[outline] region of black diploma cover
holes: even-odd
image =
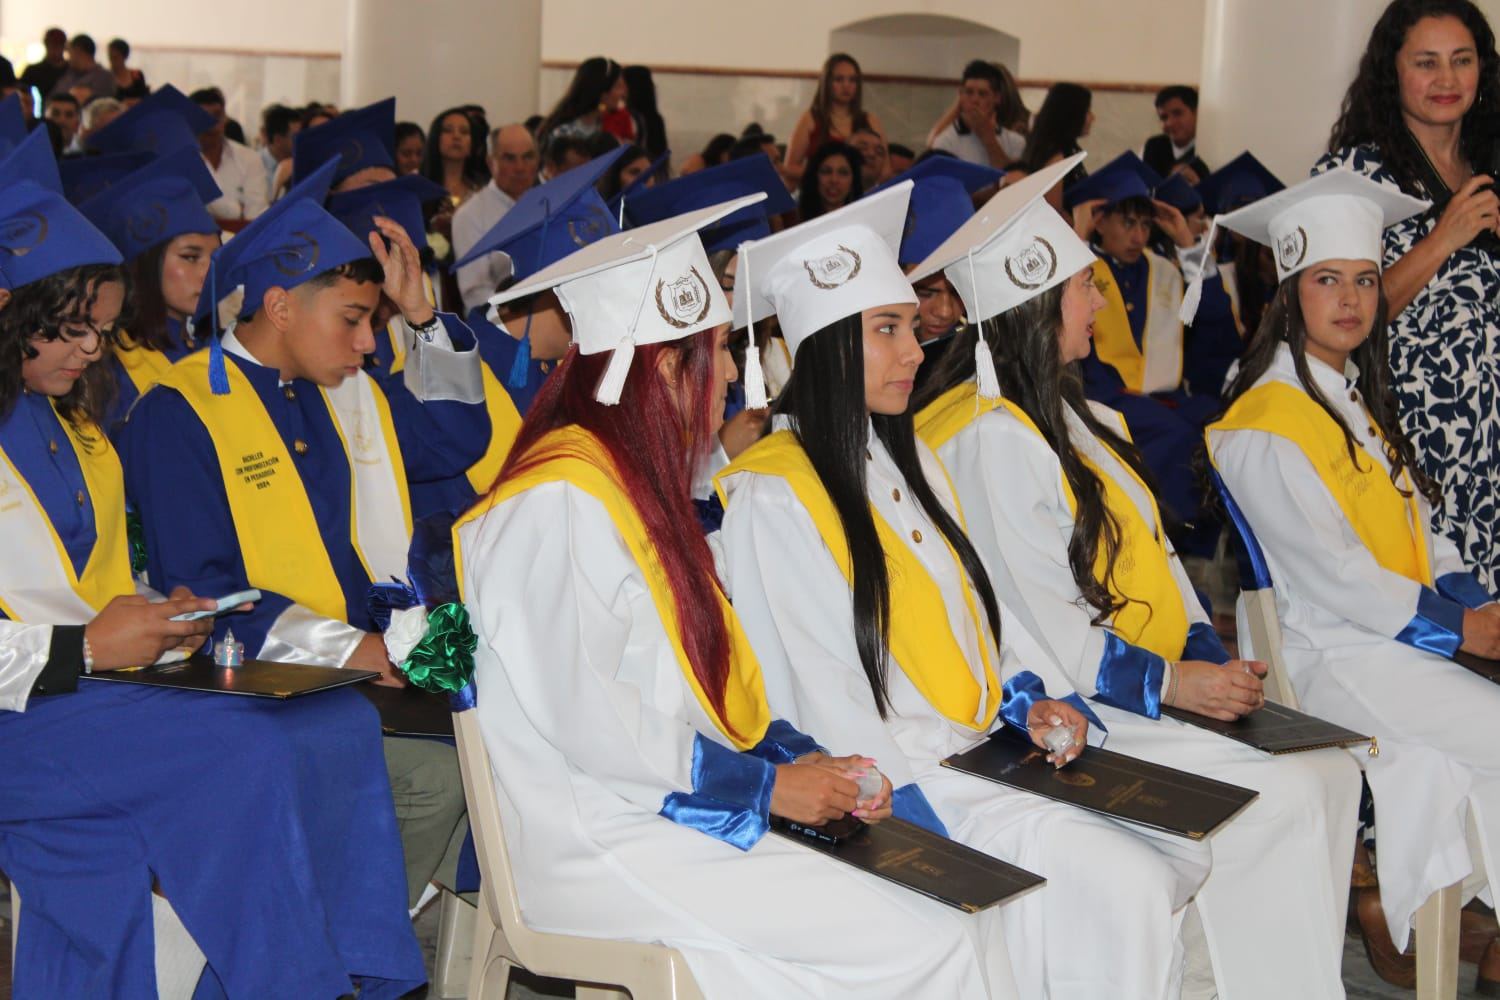
[[[389,736],[420,737],[454,737],[452,710],[446,697],[413,687],[399,688],[370,684],[357,688],[376,708],[380,717],[382,732]]]
[[[99,672],[84,676],[83,680],[137,684],[213,693],[270,698],[283,700],[362,682],[380,676],[374,672],[355,669],[334,668],[248,659],[241,667],[220,668],[208,656],[196,655],[184,661],[158,666]]]
[[[1097,813],[1199,841],[1227,823],[1258,796],[1258,792],[1092,746],[1086,748],[1076,760],[1059,770],[1046,760],[1046,752],[1035,747],[1026,736],[1006,726],[973,749],[942,761],[941,765]]]
[[[1469,653],[1457,652],[1454,657],[1455,661],[1470,671],[1500,685],[1500,660],[1490,660]]]
[[[834,843],[797,831],[800,825],[772,816],[772,831],[846,864],[965,912],[975,913],[1018,896],[1046,883],[1044,878],[895,817],[862,828]]]
[[[1334,747],[1344,747],[1371,741],[1369,737],[1287,707],[1267,701],[1261,708],[1237,720],[1227,722],[1210,718],[1178,708],[1163,707],[1162,714],[1274,755]]]

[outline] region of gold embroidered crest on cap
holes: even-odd
[[[857,277],[862,267],[862,261],[858,253],[841,243],[835,253],[816,259],[803,261],[803,265],[812,284],[819,289],[829,290],[842,286]]]
[[[656,306],[661,317],[674,328],[684,329],[702,321],[707,315],[711,306],[711,301],[706,283],[696,267],[692,267],[688,273],[668,283],[665,279],[658,280],[655,291]]]
[[[157,201],[133,207],[127,219],[127,230],[131,238],[138,243],[147,245],[155,243],[168,224],[168,213],[164,204]]]
[[[1303,227],[1298,226],[1295,230],[1277,241],[1276,249],[1280,265],[1284,271],[1291,271],[1298,267],[1306,257],[1307,249],[1307,236]]]
[[[22,257],[46,241],[50,227],[48,219],[41,213],[36,211],[26,211],[0,225],[0,249],[7,252],[14,257]]]
[[[1057,254],[1052,244],[1040,236],[1035,236],[1032,241],[1015,254],[1007,257],[1004,263],[1005,272],[1011,283],[1024,290],[1034,290],[1040,288],[1055,276],[1057,268]]]
[[[294,231],[292,236],[302,241],[300,245],[286,246],[275,251],[271,256],[273,264],[280,273],[289,277],[298,277],[312,271],[316,266],[320,256],[320,245],[312,235],[305,231]]]
[[[568,234],[577,247],[584,247],[595,242],[610,232],[608,215],[602,215],[596,206],[585,218],[569,220],[567,226]]]

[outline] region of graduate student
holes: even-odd
[[[1178,210],[1152,197],[1152,189],[1162,181],[1129,151],[1064,192],[1064,204],[1075,220],[1075,230],[1085,241],[1096,237],[1100,258],[1094,265],[1095,283],[1107,304],[1094,318],[1093,349],[1083,363],[1087,397],[1121,412],[1157,483],[1171,515],[1192,527],[1178,538],[1188,555],[1211,556],[1219,528],[1214,521],[1201,519],[1199,489],[1190,461],[1201,426],[1220,406],[1217,392],[1184,384],[1184,340],[1215,324],[1234,324],[1226,299],[1210,297],[1187,334],[1178,314],[1184,297],[1183,268],[1196,275],[1205,252]],[[1163,258],[1147,247],[1153,225],[1159,225],[1174,242],[1177,260]],[[1207,282],[1217,285],[1221,279],[1214,273]]]
[[[63,198],[48,149],[40,171],[15,171],[20,154],[0,166],[0,602],[0,865],[22,900],[13,984],[16,997],[187,995],[207,959],[203,995],[339,997],[362,978],[362,995],[395,998],[423,981],[422,959],[404,909],[400,850],[370,706],[354,692],[334,691],[283,704],[83,679],[195,651],[209,635],[212,621],[176,621],[180,614],[213,610],[218,592],[176,587],[168,598],[137,584],[130,572],[121,463],[100,423],[114,383],[107,360],[127,288],[118,250]],[[168,950],[160,979],[154,966],[153,886],[177,914],[196,946]],[[155,474],[172,479],[175,465],[162,463]]]
[[[851,812],[873,822],[890,815],[890,783],[872,800],[859,801],[851,774],[871,765],[863,756],[834,757],[770,712],[754,654],[718,582],[708,544],[695,528],[690,489],[698,465],[706,460],[735,369],[726,341],[730,310],[713,282],[697,231],[747,203],[743,199],[601,240],[501,294],[523,297],[551,288],[571,316],[576,343],[536,400],[496,487],[455,529],[464,594],[479,640],[475,661],[479,719],[495,773],[503,823],[529,922],[563,933],[662,942],[682,951],[706,996],[1016,996],[1004,961],[977,954],[969,918],[766,833],[772,815],[817,825]]]
[[[135,406],[120,438],[130,496],[142,519],[151,580],[217,594],[255,587],[265,595],[254,610],[232,622],[248,657],[376,670],[386,683],[401,683],[368,606],[371,585],[405,577],[412,529],[410,485],[460,475],[482,451],[468,427],[487,423],[477,356],[471,335],[456,317],[434,312],[423,292],[419,259],[408,235],[390,219],[378,220],[380,235],[362,243],[317,204],[338,163],[334,159],[215,253],[196,319],[207,326],[227,289],[245,286],[240,316],[210,347],[178,362]],[[430,740],[385,740],[402,825],[412,901],[441,865],[455,860],[463,806],[453,748]],[[413,351],[401,375],[377,379],[362,371],[363,355],[375,346],[370,320],[384,292],[411,330]]]
[[[943,273],[959,288],[972,324],[960,334],[918,402],[917,430],[950,472],[973,542],[991,571],[999,597],[1041,639],[1074,690],[1084,695],[1107,729],[1111,749],[1259,791],[1259,799],[1213,838],[1213,872],[1196,897],[1222,997],[1342,997],[1340,965],[1360,785],[1357,765],[1344,750],[1332,749],[1275,757],[1162,715],[1167,705],[1228,721],[1261,707],[1263,664],[1231,659],[1212,628],[1164,531],[1159,509],[1145,481],[1145,468],[1118,413],[1085,398],[1079,371],[1103,297],[1094,286],[1094,254],[1042,198],[1074,163],[1065,160],[1004,190],[914,272]]]
[[[1380,895],[1395,948],[1404,949],[1414,913],[1432,892],[1464,879],[1466,899],[1485,887],[1480,873],[1500,871],[1500,756],[1491,725],[1500,711],[1500,689],[1451,661],[1459,651],[1500,659],[1500,607],[1478,582],[1451,542],[1430,529],[1430,513],[1439,488],[1423,473],[1399,424],[1389,376],[1385,297],[1380,269],[1383,230],[1428,208],[1427,203],[1338,168],[1218,219],[1218,224],[1274,249],[1280,283],[1229,391],[1230,408],[1206,430],[1210,456],[1231,500],[1262,547],[1275,590],[1287,668],[1304,710],[1378,738],[1381,754],[1361,760],[1376,803]],[[1466,823],[1476,824],[1478,856],[1466,846]]]
[[[1064,726],[1075,741],[1058,763],[1080,752],[1091,726],[1084,706],[1013,615],[1004,618],[979,555],[962,530],[962,519],[945,472],[914,433],[908,403],[921,353],[915,338],[917,299],[896,258],[910,188],[902,184],[841,211],[745,246],[736,275],[736,323],[749,324],[775,312],[795,358],[793,376],[777,404],[776,432],[742,453],[718,478],[726,509],[722,533],[731,596],[762,666],[772,710],[842,753],[865,746],[894,785],[895,814],[1049,877],[1046,889],[1000,908],[998,915],[1022,997],[1174,996],[1181,969],[1176,943],[1182,910],[1208,870],[1208,846],[1142,834],[1108,819],[941,767],[939,761],[974,744],[999,725],[1015,726],[1043,747],[1047,730]]]
[[[204,206],[218,198],[220,192],[202,158],[190,147],[179,148],[143,166],[81,204],[79,209],[120,249],[131,274],[132,310],[131,331],[121,332],[108,363],[116,375],[117,395],[107,426],[113,433],[136,399],[182,357],[204,345],[189,321],[197,307],[212,255],[220,246],[219,226]]]

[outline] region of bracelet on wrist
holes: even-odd
[[[85,633],[82,637],[82,672],[86,675],[92,675],[95,663],[92,650],[87,636]]]

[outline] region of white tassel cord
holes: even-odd
[[[635,333],[645,303],[649,295],[659,249],[653,244],[647,247],[650,257],[650,266],[643,282],[641,295],[629,328],[616,348],[596,391],[596,400],[606,406],[618,405],[635,353]]]
[[[755,335],[751,301],[746,301],[746,307],[748,338],[745,357],[745,369],[743,381],[746,397],[746,407],[750,409],[762,409],[768,406],[769,402],[759,350]],[[752,294],[749,258],[742,245],[739,252],[739,268],[744,270],[744,281],[742,285],[748,297]]]

